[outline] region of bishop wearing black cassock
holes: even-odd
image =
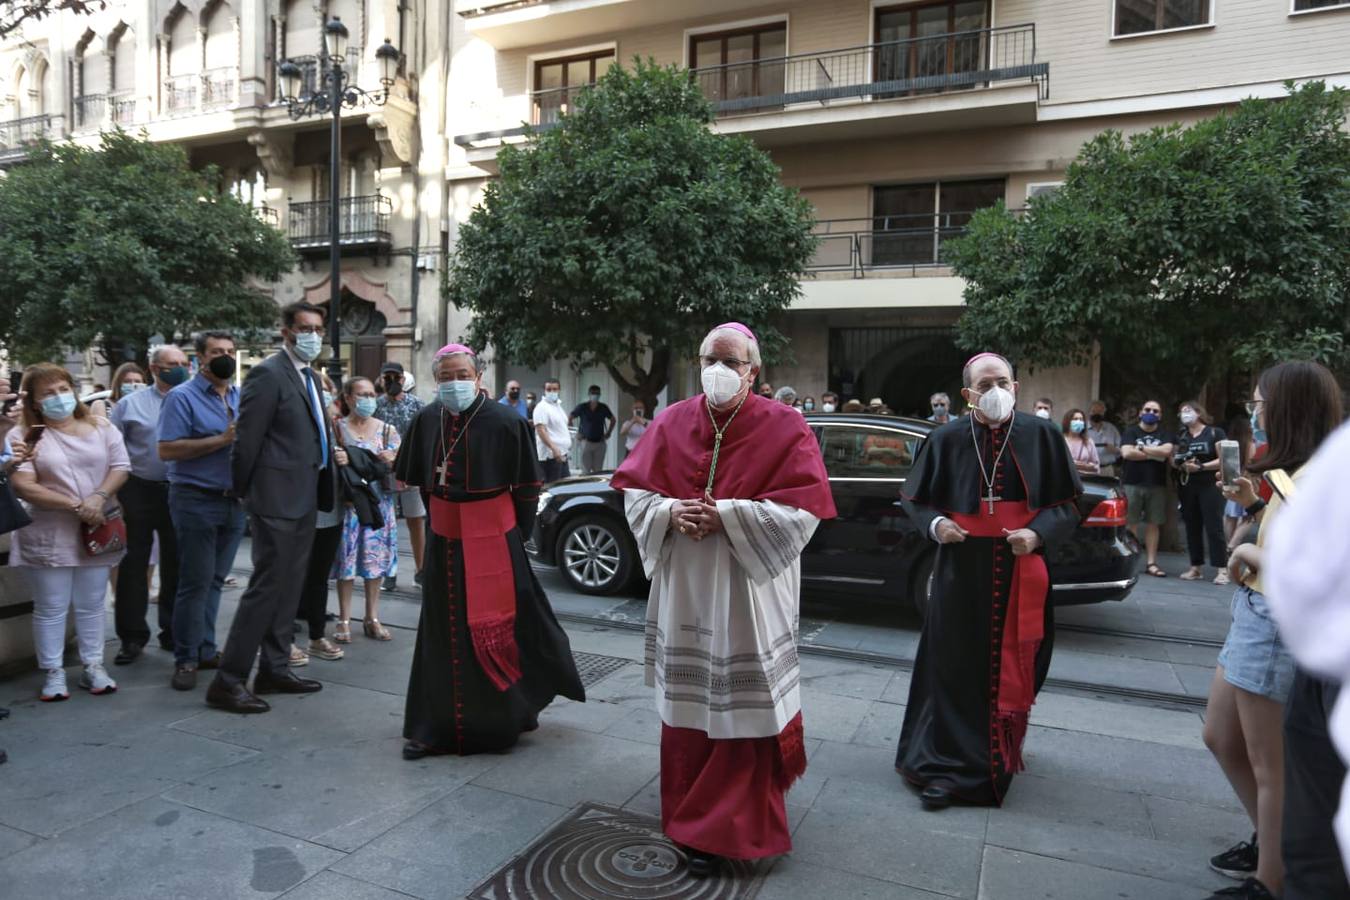
[[[1076,499],[1083,489],[1061,432],[1050,422],[1014,410],[1016,385],[1009,362],[996,354],[980,354],[968,362],[962,375],[971,412],[932,431],[920,449],[902,494],[903,506],[920,531],[939,544],[929,600],[896,759],[897,770],[920,790],[925,809],[940,809],[955,801],[1000,806],[1015,772],[1022,770],[1022,749],[1030,708],[1049,668],[1054,633],[1043,548],[1070,537],[1079,521]]]
[[[406,704],[404,758],[503,750],[515,744],[520,734],[538,727],[538,714],[557,694],[583,702],[584,693],[566,637],[530,567],[523,544],[533,525],[541,485],[530,424],[508,407],[487,400],[482,393],[477,358],[469,348],[452,344],[437,352],[437,401],[427,405],[408,427],[395,463],[396,477],[420,488],[427,499],[429,530],[424,569],[423,602]]]

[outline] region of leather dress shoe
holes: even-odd
[[[174,674],[171,679],[171,686],[176,690],[183,691],[187,691],[195,689],[197,682],[197,670],[189,665],[176,665]]]
[[[402,749],[402,756],[404,760],[413,761],[430,756],[436,756],[447,755],[446,751],[437,750],[431,747],[422,744],[415,741],[410,740],[405,742]]]
[[[119,665],[126,665],[136,660],[142,653],[144,648],[142,644],[131,642],[123,642],[114,659],[114,664]]]
[[[921,792],[920,797],[922,805],[925,810],[934,811],[945,809],[953,803],[953,796],[947,788],[936,785],[930,785]]]
[[[291,693],[313,693],[321,690],[323,685],[320,681],[301,678],[289,672],[279,673],[259,673],[255,678],[253,688],[254,694]]]
[[[716,873],[719,857],[687,847],[682,847],[687,859],[688,873],[695,878],[706,878]]]
[[[262,713],[270,710],[270,705],[252,694],[241,683],[230,687],[218,677],[210,685],[206,693],[206,703],[210,707],[236,713]]]
[[[219,651],[211,657],[199,660],[198,669],[203,671],[208,670],[218,670],[221,665],[222,655]]]

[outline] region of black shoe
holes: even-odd
[[[447,755],[445,751],[437,750],[414,741],[406,741],[402,749],[402,756],[404,760],[413,761],[421,759],[429,756],[434,756]]]
[[[216,670],[220,668],[222,659],[222,655],[219,651],[211,657],[199,660],[198,669],[205,671],[210,670]]]
[[[206,704],[213,708],[236,713],[262,713],[270,710],[270,705],[252,694],[241,684],[230,687],[217,676],[210,685],[206,693]]]
[[[1255,832],[1249,842],[1240,842],[1222,853],[1212,857],[1209,864],[1211,869],[1225,876],[1239,880],[1248,878],[1257,870],[1259,851]]]
[[[171,679],[171,685],[175,690],[184,691],[189,691],[195,689],[197,682],[197,669],[188,665],[180,665],[175,667],[175,671]]]
[[[260,673],[254,678],[253,693],[257,694],[290,693],[313,693],[321,690],[323,686],[321,682],[314,680],[301,678],[289,672],[279,673]]]
[[[706,853],[687,847],[683,847],[687,860],[688,873],[695,878],[706,878],[714,874],[717,870],[719,858],[715,855]]]
[[[114,664],[119,665],[126,665],[136,660],[143,653],[144,645],[133,642],[123,642],[119,650],[114,658]]]
[[[1257,878],[1249,877],[1239,885],[1218,890],[1211,895],[1209,900],[1275,900],[1274,896]]]
[[[923,808],[929,811],[936,811],[944,809],[951,805],[953,799],[949,789],[936,785],[930,785],[921,792],[920,797]]]
[[[382,588],[383,591],[393,591],[397,589],[397,580],[395,576],[387,576],[383,579]]]
[[[423,575],[422,571],[418,571],[415,573],[414,580],[415,584],[419,587],[423,585]]]

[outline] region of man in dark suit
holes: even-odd
[[[242,389],[231,462],[234,493],[243,500],[251,521],[253,573],[231,626],[219,670],[206,695],[208,706],[238,713],[261,713],[271,707],[256,695],[271,693],[306,693],[321,690],[321,682],[299,678],[287,667],[297,606],[314,535],[316,509],[331,510],[335,500],[335,455],[330,427],[323,410],[320,379],[308,364],[320,354],[324,338],[324,309],[300,301],[283,309],[283,349],[249,371]],[[245,687],[256,653],[260,663],[252,692]]]

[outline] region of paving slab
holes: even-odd
[[[869,705],[867,713],[854,734],[851,743],[883,749],[893,758],[898,746],[905,710],[905,706],[883,701],[875,701]]]
[[[1114,871],[1048,857],[991,846],[985,850],[978,900],[1094,900],[1098,898],[1114,900],[1195,900],[1198,891],[1192,886]]]
[[[793,855],[780,859],[769,872],[762,887],[756,896],[756,900],[796,900],[833,897],[855,900],[939,900],[948,896],[856,874],[816,863],[809,863]]]
[[[554,725],[541,725],[539,730],[523,735],[516,749],[501,757],[501,762],[473,780],[476,786],[512,793],[568,807],[587,801],[621,806],[658,772],[659,754],[651,745]]]
[[[870,664],[860,664],[826,658],[806,656],[801,663],[801,684],[815,692],[871,700],[879,699],[895,673],[893,667]]]
[[[828,740],[851,740],[867,715],[873,701],[829,693],[803,685],[801,692],[801,698],[804,732],[806,736]]]
[[[40,836],[6,826],[0,826],[0,859],[18,852],[42,840]]]
[[[1149,814],[1154,834],[1158,839],[1201,848],[1206,852],[1200,855],[1204,859],[1230,847],[1240,840],[1247,840],[1255,828],[1245,813],[1235,806],[1217,807],[1144,794],[1142,800]]]
[[[1203,722],[1200,713],[1159,709],[1144,704],[1099,700],[1042,691],[1031,712],[1031,721],[1040,726],[1139,740],[1144,739],[1154,743],[1200,750],[1204,749],[1201,733]]]
[[[331,871],[323,871],[281,895],[286,900],[407,900],[409,895],[382,887],[348,876]]]
[[[342,857],[337,851],[151,797],[63,833],[59,838],[41,843],[4,859],[5,894],[13,898],[132,900],[159,897],[209,897],[220,900],[274,898]]]

